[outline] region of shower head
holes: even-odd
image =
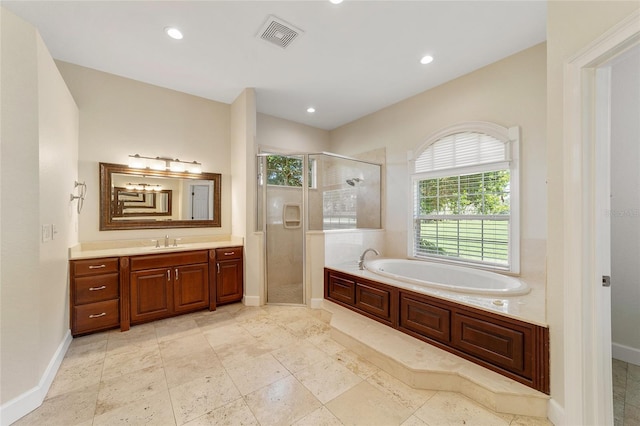
[[[351,186],[355,186],[356,183],[359,183],[364,181],[364,180],[360,178],[354,177],[354,178],[348,179],[347,178],[346,183]]]

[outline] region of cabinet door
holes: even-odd
[[[391,295],[389,291],[382,288],[378,288],[358,282],[357,281],[355,291],[355,307],[386,321],[391,321],[391,310],[390,303]]]
[[[131,289],[131,323],[137,323],[162,318],[171,315],[173,304],[171,286],[173,271],[168,268],[162,268],[132,272],[130,285]]]
[[[429,299],[416,297],[402,292],[400,294],[400,320],[399,328],[404,331],[412,332],[428,338],[437,340],[447,344],[450,342],[451,312],[444,306],[437,305],[429,301]]]
[[[209,304],[208,264],[195,265],[183,266],[174,268],[173,284],[174,304],[174,309],[176,313],[196,310],[202,308],[206,308]]]
[[[216,300],[218,304],[233,302],[241,300],[243,295],[243,265],[242,260],[232,260],[228,261],[221,261],[217,262],[216,288],[217,292]]]
[[[355,281],[347,279],[344,277],[329,273],[328,277],[327,292],[326,296],[331,299],[347,304],[351,306],[355,305]]]

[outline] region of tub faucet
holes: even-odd
[[[165,235],[164,243],[164,247],[169,247],[169,237],[168,235],[169,234]]]
[[[380,255],[380,253],[376,250],[372,248],[369,248],[365,250],[360,257],[358,263],[358,267],[360,270],[364,270],[364,262],[365,256],[368,252],[372,251],[373,252],[377,255]]]

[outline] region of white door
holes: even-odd
[[[209,214],[209,187],[206,185],[192,185],[191,188],[191,220],[205,220],[210,219]]]

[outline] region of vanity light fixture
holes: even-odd
[[[128,183],[124,186],[127,190],[148,191],[160,191],[162,190],[162,186],[157,184],[135,183]]]
[[[190,162],[180,161],[179,159],[175,159],[158,157],[146,157],[137,154],[133,155],[129,155],[129,161],[128,163],[129,167],[139,169],[166,170],[177,172],[186,172],[194,174],[198,174],[202,173],[202,164],[196,161]]]

